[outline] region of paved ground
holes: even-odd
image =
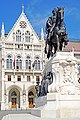
[[[28,114],[10,114],[5,116],[1,119],[4,120],[41,120],[41,118]]]
[[[30,110],[15,110],[9,111],[11,110],[7,111],[0,111],[0,120],[80,120],[80,118],[41,118],[34,115],[31,115],[30,112],[32,110],[28,109]],[[43,115],[43,117],[44,117],[44,116]]]
[[[5,110],[7,111],[3,110],[1,111],[0,112],[0,120],[2,120],[3,116],[5,116],[9,114],[19,114],[17,115],[21,114],[25,114],[29,113],[28,110]]]
[[[67,119],[61,118],[63,119],[57,118],[43,118],[37,117],[33,115],[29,114],[9,114],[5,116],[1,119],[4,120],[80,120],[80,117],[79,119],[77,118],[78,119],[72,118],[74,119],[69,118],[71,119],[65,118]]]

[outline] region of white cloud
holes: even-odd
[[[47,18],[42,19],[44,18],[40,19],[41,20],[36,19],[38,20],[33,20],[35,26],[44,26],[46,23]]]
[[[32,12],[32,11],[35,7],[36,5],[40,4],[41,0],[34,0],[30,1],[30,2],[27,8],[26,7],[26,11]]]
[[[70,15],[76,15],[74,17],[79,15],[80,14],[78,9],[74,7],[75,8],[66,8],[65,10],[65,14],[69,16]]]
[[[32,0],[32,2],[30,4],[31,7],[35,5],[41,1],[39,0],[40,1],[36,0]]]

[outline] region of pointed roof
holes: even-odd
[[[34,36],[35,37],[35,41],[36,39],[39,40],[39,39],[38,35],[37,35],[29,21],[24,12],[24,6],[22,4],[22,12],[19,17],[10,31],[5,40],[6,42],[7,40],[12,42],[11,40],[14,38],[11,38],[12,35],[13,37],[13,32],[17,32],[15,31],[18,30],[20,28],[21,30],[20,25],[20,21],[25,21],[27,25],[27,28],[25,29],[29,29]],[[9,40],[9,39],[10,39],[10,40]]]
[[[77,42],[74,41],[73,43],[72,41],[67,43],[69,44],[68,45],[64,47],[66,48],[63,48],[63,51],[68,51],[71,52],[74,48],[74,52],[80,52],[80,42],[75,41]]]
[[[41,40],[44,40],[44,35],[43,28],[41,28]]]

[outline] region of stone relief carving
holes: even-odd
[[[66,56],[64,53],[62,57],[61,53],[60,53],[56,55],[58,56],[56,57],[54,57],[53,61],[55,61],[51,64],[53,65],[52,68],[53,68],[52,71],[54,72],[55,76],[55,82],[51,84],[48,88],[48,90],[51,94],[51,92],[56,92],[67,95],[75,95],[73,94],[77,95],[80,95],[80,79],[78,79],[80,75],[80,68],[78,71],[78,67],[77,64],[79,63],[75,57],[74,57],[72,53],[69,54],[71,55],[67,54]],[[54,82],[54,79],[53,80]]]
[[[25,21],[21,21],[20,24],[21,29],[22,28],[26,28],[27,24]]]
[[[62,95],[63,94],[75,94],[75,87],[72,77],[72,67],[74,64],[73,63],[69,61],[70,62],[65,62],[63,65],[63,80],[59,88]]]
[[[68,82],[72,83],[71,73],[72,73],[71,67],[69,65],[64,68],[64,72],[63,77],[64,75],[64,82],[63,80],[64,83]]]

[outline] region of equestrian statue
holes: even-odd
[[[46,30],[47,38],[45,44],[45,52],[47,55],[48,60],[50,57],[51,56],[52,57],[54,53],[55,55],[56,51],[62,51],[63,45],[65,48],[65,44],[66,46],[68,42],[68,38],[67,37],[68,35],[66,31],[66,27],[64,21],[64,7],[59,7],[56,9],[55,7],[54,10],[52,12],[52,16],[48,18],[48,19],[46,23]]]

